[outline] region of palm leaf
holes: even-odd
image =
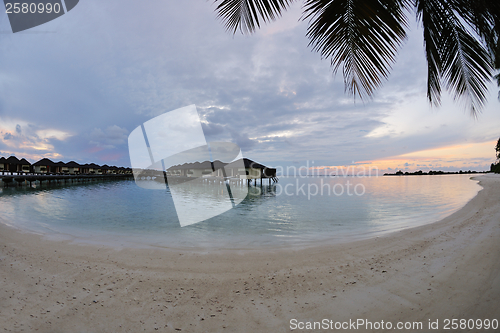
[[[482,0],[471,0],[467,1],[461,0],[453,0],[451,3],[453,8],[467,24],[473,28],[477,34],[482,40],[492,59],[493,68],[498,71],[500,70],[500,1]],[[498,74],[493,77],[499,87],[500,87],[500,74]]]
[[[464,26],[468,18],[460,15],[461,8],[459,2],[452,0],[448,1],[436,0],[419,0],[419,8],[426,8],[430,11],[433,11],[432,18],[434,25],[424,25],[424,39],[429,31],[435,36],[437,43],[426,43],[426,48],[428,53],[438,54],[440,63],[439,74],[446,83],[447,89],[452,91],[455,99],[461,98],[465,100],[472,115],[476,116],[483,106],[486,100],[487,84],[490,80],[492,73],[492,60],[490,54],[482,44],[480,40],[471,34],[471,30],[475,27]],[[423,19],[425,11],[421,13]]]
[[[482,109],[486,100],[487,84],[491,79],[492,71],[489,54],[481,44],[466,31],[463,27],[456,25],[449,36],[443,38],[442,50],[443,54],[443,77],[447,82],[448,89],[453,90],[455,99],[464,97],[469,105],[472,116],[476,116],[478,111]]]
[[[441,61],[441,57],[439,52],[440,38],[441,32],[443,28],[442,23],[445,19],[444,9],[439,1],[417,1],[416,4],[417,16],[417,20],[421,20],[423,28],[425,53],[427,60],[427,97],[430,103],[436,106],[440,105],[441,101],[441,85],[440,81],[442,68]]]
[[[444,79],[448,81],[448,88],[454,91],[455,98],[464,97],[470,106],[471,114],[475,116],[479,110],[481,110],[486,100],[487,84],[490,80],[492,73],[489,55],[482,45],[461,27],[457,26],[445,40],[443,44],[443,58],[445,71],[443,74]]]
[[[261,21],[266,22],[272,21],[280,17],[281,17],[283,11],[287,9],[294,0],[215,0],[214,3],[219,3],[216,9],[218,14],[218,18],[222,19],[227,30],[235,33],[238,29],[245,34],[253,33],[256,28],[260,28]]]
[[[427,97],[432,104],[440,105],[441,83],[445,83],[447,89],[453,92],[455,98],[465,98],[473,115],[480,111],[486,101],[487,84],[493,74],[493,68],[500,69],[500,0],[415,0],[411,3],[416,7],[417,20],[421,21],[424,32],[424,44],[428,67]],[[381,86],[383,80],[387,78],[399,48],[406,37],[407,21],[405,11],[410,5],[409,0],[305,0],[303,19],[310,19],[307,35],[314,50],[319,52],[323,58],[329,58],[335,73],[342,66],[345,87],[349,93],[363,97],[373,95],[375,89]],[[226,29],[234,33],[239,29],[243,33],[251,33],[263,23],[275,20],[287,9],[294,0],[214,0],[218,5],[216,9],[219,18],[224,21]],[[500,86],[500,78],[497,74],[495,78]]]
[[[406,36],[407,21],[403,11],[408,3],[404,0],[400,1],[394,0],[306,0],[304,8],[304,19],[310,19],[310,24],[307,35],[314,50],[319,51],[322,57],[330,59],[334,72],[343,64],[343,73],[346,90],[354,96],[358,95],[362,98],[366,96],[372,96],[375,89],[382,85],[382,80],[388,77],[391,64],[395,61],[396,53]]]
[[[484,42],[489,52],[496,60],[500,61],[498,57],[499,47],[498,41],[500,36],[500,1],[482,0],[470,0],[466,1],[462,0],[450,0],[450,7],[470,26],[471,26]],[[497,68],[500,68],[500,63],[497,62]]]
[[[497,82],[497,84],[500,88],[500,72],[498,75],[497,73],[494,77],[494,80],[498,81]],[[498,98],[500,101],[500,90],[498,93]]]

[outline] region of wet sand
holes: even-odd
[[[500,319],[500,177],[492,174],[477,177],[484,189],[463,208],[442,221],[372,239],[334,245],[323,244],[300,250],[286,249],[267,251],[183,251],[172,249],[115,249],[101,246],[49,240],[42,236],[22,232],[0,223],[0,330],[18,332],[155,332],[289,332],[292,318],[300,322],[319,322],[326,319],[336,322],[363,319],[373,322],[423,322],[423,333],[428,331],[428,322],[439,320],[439,329],[433,332],[442,331],[445,319]]]

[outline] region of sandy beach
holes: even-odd
[[[438,323],[438,328],[431,331],[444,331],[445,319],[500,319],[500,177],[492,174],[477,177],[484,189],[460,210],[440,222],[392,233],[383,237],[337,245],[322,244],[299,250],[247,251],[214,251],[208,253],[170,249],[116,249],[93,245],[48,240],[42,236],[19,231],[0,223],[0,330],[10,332],[155,332],[290,332],[292,323],[321,322],[325,319],[342,323],[361,319],[373,322],[409,323],[422,322],[422,330],[400,330],[429,332],[429,321]],[[364,327],[358,327],[358,331],[372,331]],[[375,331],[399,331],[394,328]],[[315,331],[330,331],[323,328]]]

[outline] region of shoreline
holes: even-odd
[[[0,225],[0,320],[7,331],[70,332],[186,331],[191,332],[290,332],[290,319],[301,321],[320,321],[326,318],[336,321],[346,321],[362,318],[374,321],[422,321],[426,332],[428,320],[439,320],[441,331],[444,319],[500,319],[500,201],[500,177],[493,175],[476,176],[483,189],[462,208],[441,221],[395,232],[379,237],[332,245],[321,244],[301,249],[273,249],[269,251],[225,250],[200,252],[157,249],[114,249],[100,246],[51,240]]]
[[[182,229],[162,230],[140,228],[125,230],[118,230],[114,226],[99,228],[92,216],[87,216],[85,212],[80,212],[87,217],[78,219],[79,214],[69,214],[67,218],[74,219],[77,223],[73,225],[59,222],[53,223],[37,216],[9,214],[7,209],[7,217],[0,217],[0,224],[7,225],[20,231],[42,235],[45,239],[53,241],[66,240],[71,243],[95,246],[103,246],[118,249],[128,248],[145,249],[166,249],[178,251],[209,251],[213,252],[219,249],[231,251],[252,251],[264,249],[270,251],[277,249],[302,249],[337,243],[345,244],[356,241],[384,236],[399,231],[437,222],[459,210],[476,195],[481,188],[476,180],[471,181],[472,177],[461,177],[460,181],[470,182],[467,195],[461,195],[459,201],[440,201],[440,205],[431,199],[424,202],[416,212],[409,212],[405,218],[397,218],[398,214],[390,213],[384,217],[374,220],[349,226],[349,223],[337,224],[341,227],[325,225],[318,229],[318,222],[309,230],[295,230],[293,225],[289,232],[281,231],[266,233],[265,228],[274,226],[257,226],[265,231],[256,232],[244,229],[226,232],[214,231],[195,228],[191,231]],[[405,202],[413,202],[413,197],[407,194]],[[329,220],[330,216],[326,216],[315,220],[320,221]],[[434,208],[426,209],[428,203],[432,203]],[[83,204],[78,207],[74,207],[78,213]],[[399,209],[399,217],[403,214],[404,210]],[[87,229],[85,225],[90,222],[92,226]],[[443,192],[441,197],[446,198],[447,192]],[[430,197],[434,192],[428,190]],[[10,205],[16,205],[14,201]]]

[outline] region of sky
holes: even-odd
[[[428,170],[488,170],[495,157],[494,146],[500,135],[500,103],[497,97],[498,89],[492,82],[487,105],[477,118],[473,118],[465,107],[445,93],[441,107],[431,107],[426,100],[426,65],[421,31],[412,15],[410,32],[388,79],[370,100],[359,100],[346,94],[341,73],[333,74],[329,61],[310,49],[306,36],[307,21],[301,21],[301,3],[294,4],[278,21],[266,25],[251,36],[228,33],[214,11],[216,6],[210,1],[114,0],[98,1],[82,0],[72,11],[46,24],[13,35],[6,13],[0,14],[0,157],[14,155],[34,162],[44,157],[59,161],[129,166],[128,135],[143,123],[163,113],[193,104],[197,106],[207,141],[230,141],[239,145],[244,156],[269,166],[308,166],[323,170],[346,166],[378,168],[381,172]]]

